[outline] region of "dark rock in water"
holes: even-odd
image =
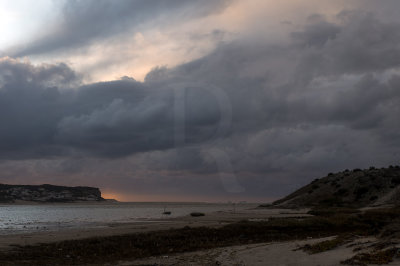
[[[101,192],[98,188],[90,187],[76,187],[56,186],[47,184],[41,185],[14,185],[0,184],[0,202],[7,203],[12,203],[18,200],[26,201],[43,202],[66,202],[89,201],[105,201],[101,196]]]
[[[171,215],[171,211],[164,211],[163,214],[166,215]]]
[[[205,214],[200,212],[193,212],[190,214],[192,217],[196,217],[205,216]]]
[[[347,170],[337,173],[331,173],[327,176],[313,181],[309,184],[301,188],[289,195],[281,199],[276,201],[269,207],[288,208],[321,207],[355,207],[357,208],[371,206],[394,205],[400,205],[400,166],[392,166],[388,168],[379,168],[371,167],[365,170],[355,169],[351,171]]]

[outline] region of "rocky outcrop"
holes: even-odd
[[[0,184],[0,202],[7,202],[11,203],[20,200],[24,201],[45,202],[65,202],[94,201],[104,201],[98,188],[90,187],[75,187],[57,186],[45,184],[46,185],[14,185]]]
[[[320,179],[316,179],[312,182],[282,199],[275,201],[272,205],[276,207],[292,208],[313,207],[319,206],[322,207],[360,207],[390,205],[400,205],[400,166],[391,166],[388,168],[377,168],[373,167],[363,170],[359,169],[347,170],[337,173],[331,173],[327,176]]]

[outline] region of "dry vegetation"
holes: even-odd
[[[327,240],[313,244],[307,244],[304,246],[299,249],[301,249],[306,252],[310,254],[314,254],[323,252],[334,249],[335,248],[343,245],[350,242],[354,239],[354,236],[350,234],[346,235],[340,235],[331,240]]]
[[[400,205],[400,166],[389,166],[391,167],[378,169],[374,167],[363,170],[359,169],[347,170],[337,173],[331,173],[320,179],[316,179],[308,185],[301,188],[284,198],[273,203],[273,206],[281,208],[293,208],[314,207],[318,206],[323,207],[345,207],[358,208],[370,206],[380,206],[390,204]]]
[[[399,249],[397,248],[391,248],[389,249],[388,249],[376,251],[369,253],[361,253],[356,255],[349,259],[345,260],[341,262],[342,264],[351,265],[357,265],[366,266],[369,264],[377,264],[379,265],[391,263],[395,257],[398,257]]]

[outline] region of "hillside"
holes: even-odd
[[[40,202],[66,202],[89,201],[101,201],[105,200],[101,197],[101,193],[98,188],[88,187],[75,187],[57,186],[45,184],[46,185],[14,185],[0,184],[0,202],[7,203],[12,203],[18,200]]]
[[[272,206],[288,208],[311,207],[319,206],[356,207],[378,206],[391,204],[400,205],[400,166],[391,166],[388,168],[382,168],[378,169],[373,167],[365,170],[357,169],[351,170],[347,170],[337,173],[331,173],[327,176],[320,179],[316,179],[312,182],[289,195],[281,199],[274,202]]]

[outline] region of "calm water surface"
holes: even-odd
[[[88,228],[105,226],[116,223],[126,223],[142,221],[146,221],[150,222],[160,219],[167,219],[175,217],[184,216],[196,211],[200,212],[233,211],[233,204],[182,203],[119,203],[117,204],[76,204],[22,205],[0,205],[0,234],[14,234],[39,231],[55,231],[68,228]],[[251,204],[239,204],[235,206],[236,210],[252,208],[257,205]],[[165,207],[167,211],[171,211],[171,215],[162,215]]]

